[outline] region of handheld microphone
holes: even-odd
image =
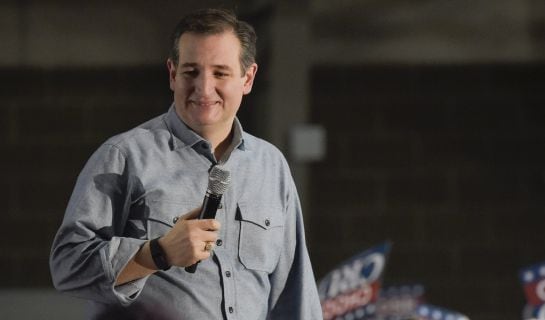
[[[222,197],[230,182],[230,172],[218,165],[212,167],[209,175],[208,184],[201,211],[199,215],[199,219],[214,219]],[[190,273],[194,273],[196,271],[198,262],[184,269]]]

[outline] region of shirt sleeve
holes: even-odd
[[[80,174],[66,210],[64,218],[53,242],[50,258],[50,269],[54,286],[59,290],[78,297],[105,303],[119,302],[124,305],[130,304],[141,292],[147,277],[119,286],[115,286],[115,281],[118,275],[146,241],[145,237],[138,238],[123,237],[125,227],[131,204],[131,196],[134,191],[134,178],[128,173],[130,169],[126,157],[115,145],[103,144],[91,157]]]
[[[313,271],[305,242],[304,226],[300,203],[293,180],[290,175],[288,178],[288,197],[286,211],[285,236],[285,252],[281,255],[280,260],[275,270],[271,276],[271,292],[269,300],[269,304],[272,308],[268,319],[322,319],[322,312]]]

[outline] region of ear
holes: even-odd
[[[243,76],[244,80],[244,87],[243,94],[245,95],[250,93],[252,88],[255,77],[258,67],[256,63],[254,63],[248,67]]]
[[[167,65],[169,76],[169,80],[170,88],[173,92],[174,91],[175,85],[176,80],[177,68],[176,64],[169,58],[167,61]]]

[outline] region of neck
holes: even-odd
[[[225,139],[215,146],[212,146],[212,151],[215,157],[218,161],[222,158],[223,155],[229,147],[232,141],[233,136],[232,131]]]
[[[208,132],[207,130],[203,130],[200,132],[198,132],[202,137],[211,143],[212,153],[214,154],[215,158],[219,160],[223,155],[231,143],[233,135],[232,125],[228,130],[220,132],[216,130],[211,130]]]

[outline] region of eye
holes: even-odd
[[[192,78],[197,76],[198,75],[198,71],[195,69],[185,69],[187,70],[182,70],[181,74],[186,77],[192,77]]]
[[[225,72],[217,71],[213,74],[217,77],[220,78],[224,78],[229,76],[229,74]]]

